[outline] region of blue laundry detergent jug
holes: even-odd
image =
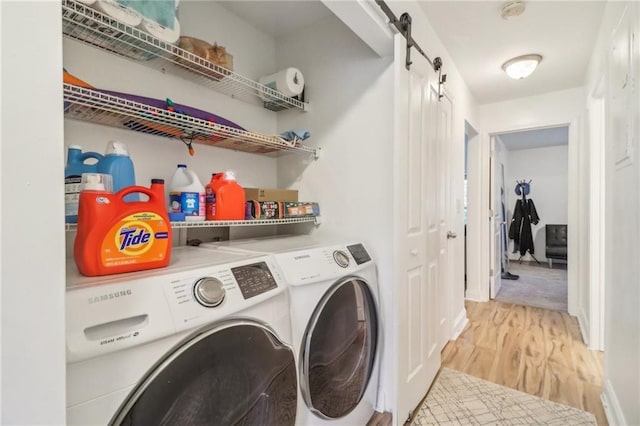
[[[98,172],[108,174],[112,176],[113,186],[113,191],[117,192],[126,187],[136,185],[135,178],[134,165],[129,155],[125,144],[117,141],[110,141],[107,146],[105,156],[98,162]],[[140,201],[139,195],[136,193],[124,196],[124,201],[128,202],[135,201]]]
[[[77,219],[81,181],[81,177],[83,173],[98,173],[98,167],[100,163],[104,158],[104,155],[94,152],[82,153],[82,147],[77,145],[72,145],[68,147],[67,162],[65,168],[65,223],[77,223]],[[98,160],[90,164],[86,163],[90,159]]]

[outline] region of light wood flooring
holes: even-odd
[[[466,302],[469,323],[458,339],[448,343],[442,353],[442,366],[457,370],[492,382],[593,413],[599,425],[608,425],[600,398],[602,391],[603,369],[604,362],[603,353],[589,350],[583,342],[576,319],[563,312],[493,301],[483,303]]]

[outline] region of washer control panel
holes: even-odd
[[[333,253],[333,257],[335,261],[339,266],[343,268],[347,268],[349,266],[350,260],[348,256],[344,251],[340,250],[335,250]]]
[[[347,248],[351,254],[358,265],[371,261],[371,258],[366,250],[362,244],[355,244],[353,245],[347,246]]]
[[[223,284],[219,279],[211,277],[204,277],[199,279],[195,282],[193,291],[196,301],[202,305],[211,308],[219,306],[224,300],[226,292]]]
[[[252,264],[239,266],[230,269],[239,286],[244,299],[248,299],[268,291],[277,287],[277,283],[274,279],[271,271],[265,261]]]

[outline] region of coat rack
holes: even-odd
[[[524,255],[528,251],[530,256],[534,259],[537,264],[541,264],[532,253],[535,251],[531,228],[531,224],[536,225],[540,220],[532,200],[527,200],[526,196],[530,193],[530,185],[533,180],[517,180],[515,190],[516,195],[521,196],[521,199],[516,201],[513,216],[509,230],[509,238],[514,240],[514,253],[519,250],[520,254],[519,262],[521,263]]]

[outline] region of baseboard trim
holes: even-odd
[[[590,342],[590,325],[588,317],[584,311],[583,307],[580,307],[577,318],[579,326],[582,336],[584,342],[589,348]]]
[[[465,308],[463,307],[461,311],[457,316],[454,322],[453,334],[450,340],[456,340],[462,332],[466,326],[468,322],[467,313]]]
[[[476,302],[485,302],[488,300],[483,300],[482,296],[481,298],[479,292],[472,291],[468,289],[465,293],[465,300]]]
[[[607,420],[610,426],[622,426],[627,424],[618,399],[616,395],[610,380],[605,378],[604,383],[604,389],[601,398]]]

